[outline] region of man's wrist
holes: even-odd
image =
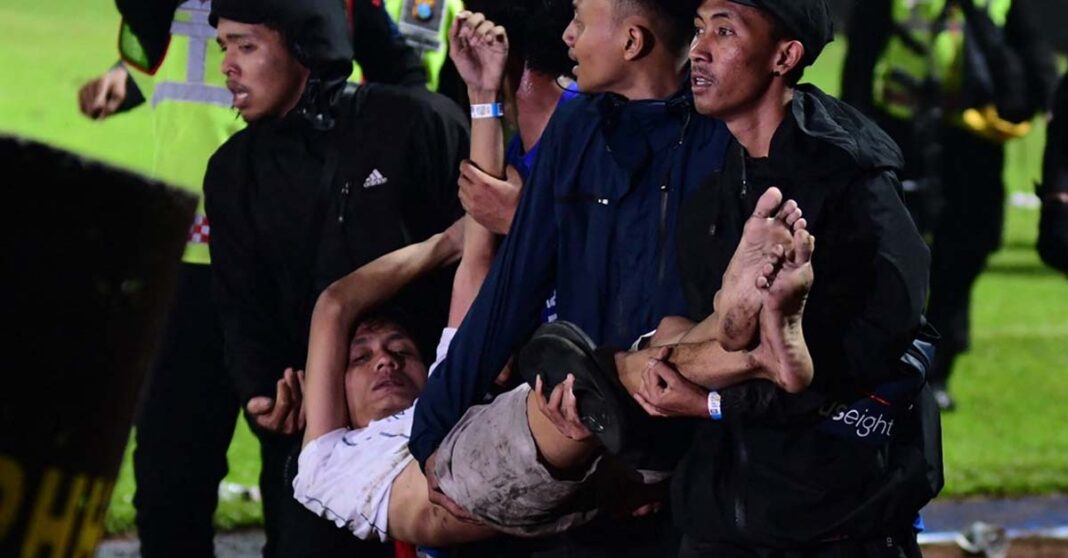
[[[468,97],[469,101],[472,105],[477,104],[491,104],[497,102],[499,95],[499,90],[480,90],[468,89]]]

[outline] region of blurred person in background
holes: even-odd
[[[1062,80],[1055,96],[1047,134],[1047,143],[1044,156],[1043,173],[1043,181],[1037,191],[1042,203],[1042,209],[1038,242],[1038,251],[1043,261],[1048,265],[1068,275],[1068,74]]]
[[[849,29],[849,47],[842,78],[842,98],[875,120],[899,144],[906,158],[902,178],[912,213],[932,244],[931,290],[928,311],[931,323],[943,336],[928,380],[943,411],[954,408],[947,386],[953,364],[969,344],[971,290],[989,255],[999,247],[1003,230],[1005,193],[1002,177],[1005,155],[1004,143],[1028,133],[1031,119],[1047,107],[1054,78],[1054,59],[1034,23],[1035,12],[1031,0],[867,0],[856,5]]]

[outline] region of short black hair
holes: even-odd
[[[433,348],[428,349],[427,340],[415,332],[418,328],[414,327],[413,317],[398,306],[392,305],[386,305],[375,309],[357,321],[353,326],[350,339],[354,337],[357,330],[362,327],[375,331],[390,327],[394,328],[410,339],[415,346],[419,354],[419,358],[428,368],[432,362],[426,361],[426,355],[434,355]]]
[[[617,14],[632,13],[636,11],[643,13],[653,21],[665,35],[663,38],[671,51],[680,51],[687,48],[693,39],[694,31],[694,17],[698,4],[698,0],[616,0]]]

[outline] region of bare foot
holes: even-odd
[[[745,349],[753,343],[757,334],[758,320],[764,298],[764,292],[773,281],[779,263],[791,248],[791,230],[804,230],[807,225],[797,204],[792,200],[783,203],[781,190],[771,187],[759,199],[753,214],[745,223],[741,240],[724,274],[722,284],[714,299],[714,310],[719,316],[718,340],[725,349],[732,351]]]
[[[802,319],[805,303],[813,282],[813,273],[811,262],[815,239],[804,228],[794,232],[791,254],[784,259],[768,290],[759,316],[761,344],[754,353],[762,356],[775,382],[788,392],[797,393],[807,388],[813,376],[813,363],[803,336]]]

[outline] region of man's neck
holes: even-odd
[[[619,94],[632,101],[664,99],[676,93],[679,89],[683,81],[685,64],[684,60],[676,61],[669,60],[666,56],[659,56],[652,55],[632,63],[633,67],[628,70],[626,79],[618,87],[612,88],[612,92]]]
[[[539,140],[558,103],[563,91],[557,83],[555,78],[546,74],[529,70],[525,68],[520,79],[519,87],[516,92],[517,115],[519,134],[525,152],[529,151]]]
[[[793,96],[793,88],[772,87],[766,94],[735,115],[724,117],[723,119],[731,133],[745,149],[749,156],[756,158],[761,158],[769,156],[771,140],[786,116],[787,107]]]

